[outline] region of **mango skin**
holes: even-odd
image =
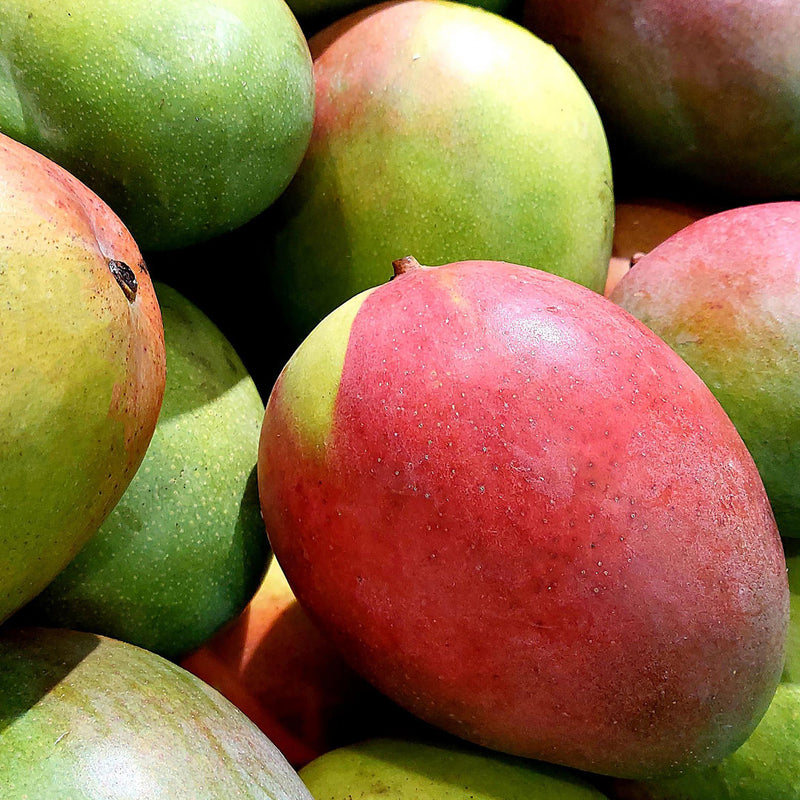
[[[45,628],[5,629],[0,639],[0,768],[5,796],[33,800],[58,798],[148,800],[156,798],[226,800],[312,800],[297,776],[274,745],[238,709],[198,679],[163,658],[134,646],[92,634]]]
[[[607,789],[609,796],[617,800],[733,800],[798,800],[800,796],[800,684],[783,683],[777,687],[775,696],[767,712],[750,738],[734,753],[712,768],[687,774],[672,780],[641,783],[617,783]]]
[[[708,389],[677,355],[641,324],[597,294],[553,275],[514,264],[469,262],[408,272],[341,305],[309,335],[282,372],[267,404],[259,454],[259,481],[262,509],[273,549],[299,601],[355,668],[389,697],[425,720],[471,741],[519,755],[616,776],[653,776],[718,761],[742,743],[766,709],[781,674],[788,613],[788,589],[782,548],[763,485],[742,440]]]
[[[167,379],[161,412],[142,464],[120,500],[88,544],[22,612],[26,623],[89,631],[129,642],[174,660],[202,644],[243,609],[257,589],[272,555],[260,513],[255,468],[264,406],[257,389],[228,340],[203,312],[170,287],[155,283],[165,332]]]
[[[0,561],[0,620],[4,619],[45,587],[95,532],[121,496],[136,471],[153,434],[165,387],[165,359],[162,320],[152,283],[135,242],[109,207],[73,176],[35,152],[0,134],[0,339],[3,343],[0,358]],[[114,260],[126,264],[139,287],[130,301],[109,268]]]
[[[651,251],[619,282],[609,298],[638,318],[663,339],[696,371],[717,397],[743,437],[762,475],[782,536],[800,537],[800,490],[796,478],[800,465],[800,375],[797,366],[800,355],[800,202],[761,204],[732,209],[697,221]]]
[[[533,32],[554,45],[576,70],[594,98],[612,142],[615,164],[622,164],[634,153],[639,159],[635,180],[640,184],[642,172],[657,168],[671,176],[710,188],[728,197],[768,200],[788,199],[800,193],[800,21],[795,0],[648,0],[558,0],[525,0],[524,22]]]
[[[394,738],[371,739],[326,753],[301,769],[299,775],[316,800],[605,800],[605,796],[579,774],[550,765],[512,758],[454,741],[439,742]]]
[[[560,55],[513,22],[474,7],[433,0],[374,5],[338,21],[310,39],[316,89],[316,114],[310,146],[291,185],[270,212],[272,256],[269,271],[274,294],[282,301],[284,319],[300,340],[328,313],[356,293],[388,280],[391,261],[412,253],[423,263],[443,263],[464,259],[489,258],[553,270],[599,292],[603,289],[611,246],[614,212],[611,170],[605,134],[589,94]]]
[[[153,0],[144,6],[134,0],[7,0],[0,9],[0,130],[50,157],[81,179],[109,203],[145,250],[181,247],[235,228],[263,211],[288,184],[307,146],[313,118],[313,88],[310,53],[297,22],[282,0],[199,0],[188,5],[180,0]]]

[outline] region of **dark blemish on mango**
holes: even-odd
[[[134,273],[128,265],[124,262],[116,260],[109,260],[108,265],[109,269],[124,293],[127,300],[132,303],[136,296],[138,289],[138,282]]]

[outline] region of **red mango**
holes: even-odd
[[[759,473],[735,428],[706,386],[672,350],[628,313],[581,286],[539,270],[500,262],[463,262],[428,269],[401,258],[395,280],[358,295],[332,313],[305,340],[279,377],[267,405],[259,453],[260,502],[274,551],[298,599],[349,661],[380,690],[424,720],[474,742],[512,753],[620,777],[655,776],[718,761],[745,741],[767,707],[780,677],[788,613],[788,588],[780,540]]]

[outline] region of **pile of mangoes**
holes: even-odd
[[[800,798],[800,565],[800,11],[791,0],[475,0],[398,0],[374,6],[355,0],[4,0],[0,8],[0,798],[11,800],[206,798],[505,800],[787,800]]]

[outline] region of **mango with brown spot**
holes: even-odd
[[[160,311],[145,264],[131,235],[105,203],[66,171],[24,146],[0,134],[0,468],[0,620],[5,618],[45,587],[97,529],[123,493],[139,465],[153,433],[165,386],[165,354]]]

